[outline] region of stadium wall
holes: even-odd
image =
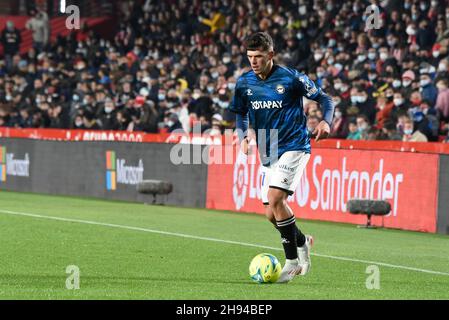
[[[437,232],[443,234],[449,234],[449,156],[445,155],[441,155],[439,161],[439,180],[438,203],[438,217]]]
[[[173,149],[179,148],[180,144],[161,143],[61,141],[9,138],[0,138],[0,189],[16,191],[78,196],[141,202],[152,202],[152,196],[138,194],[135,183],[143,179],[156,179],[172,181],[174,192],[166,197],[158,197],[158,201],[170,205],[257,213],[263,215],[263,206],[260,200],[260,164],[256,155],[248,158],[235,149],[228,164],[224,163],[220,146],[183,145],[182,161],[177,157],[179,164],[173,164],[170,158]],[[288,201],[298,218],[358,224],[366,223],[366,217],[346,213],[346,203],[349,198],[380,198],[388,200],[392,205],[392,213],[385,217],[373,217],[373,225],[425,232],[449,234],[449,156],[445,155],[405,152],[352,150],[324,148],[314,148],[312,156],[295,194]],[[193,148],[201,152],[202,159],[193,159]]]
[[[288,199],[290,205],[297,217],[306,219],[361,224],[366,224],[366,216],[349,214],[346,210],[346,202],[352,198],[384,199],[392,204],[392,212],[386,217],[373,217],[373,224],[377,226],[435,233],[437,229],[438,209],[440,219],[448,215],[447,201],[449,195],[446,188],[446,194],[441,194],[438,202],[438,186],[442,179],[447,183],[447,169],[445,178],[439,177],[439,155],[418,153],[335,149],[315,148],[295,194]],[[264,210],[261,200],[260,187],[262,179],[258,157],[248,158],[241,153],[235,157],[235,164],[209,164],[207,208],[248,212],[263,214]],[[214,181],[221,181],[218,186]],[[438,229],[443,233],[449,231]]]
[[[172,181],[174,188],[173,192],[167,196],[158,196],[157,201],[170,205],[204,208],[206,195],[207,165],[202,164],[188,165],[174,165],[169,160],[172,144],[146,144],[119,142],[66,142],[23,139],[8,139],[0,138],[0,189],[16,191],[91,197],[141,202],[152,202],[152,196],[139,194],[136,190],[136,184],[143,179],[155,179]]]

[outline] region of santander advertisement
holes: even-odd
[[[380,199],[388,201],[392,208],[390,214],[384,217],[372,217],[373,225],[393,228],[436,233],[437,205],[437,193],[438,155],[379,151],[324,149],[314,148],[309,161],[294,195],[288,197],[289,204],[297,217],[305,219],[361,224],[365,224],[367,219],[365,215],[354,215],[347,212],[347,200],[352,199]],[[257,155],[249,156],[236,152],[234,164],[209,163],[208,179],[207,208],[213,209],[252,212],[263,214],[264,210],[261,200],[261,165]]]

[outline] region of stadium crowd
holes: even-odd
[[[246,35],[259,30],[270,32],[275,41],[277,63],[293,67],[305,73],[333,98],[336,107],[331,133],[333,137],[362,140],[449,141],[449,7],[446,0],[363,1],[309,0],[252,0],[243,2],[234,0],[201,1],[197,0],[159,1],[122,1],[118,32],[110,39],[101,38],[86,27],[66,38],[58,37],[54,43],[38,43],[25,55],[19,56],[20,34],[10,22],[0,36],[5,55],[0,58],[0,126],[18,127],[73,128],[157,132],[181,129],[189,132],[195,123],[201,123],[203,130],[210,129],[215,133],[234,126],[234,115],[228,111],[237,77],[250,68],[242,42]],[[321,110],[314,101],[305,101],[305,110],[308,116],[308,126],[311,130],[322,118]],[[366,13],[370,4],[377,4],[380,11],[377,27],[371,28],[370,11]],[[78,40],[81,32],[84,40]]]

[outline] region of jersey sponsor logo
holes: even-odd
[[[278,94],[282,94],[285,93],[285,88],[282,84],[278,84],[276,87],[276,91]]]
[[[299,76],[298,79],[304,86],[306,92],[306,96],[309,97],[310,97],[316,94],[318,90],[314,84],[310,79],[303,76]]]
[[[281,100],[277,100],[279,101],[249,101],[251,102],[251,106],[254,110],[263,109],[271,109],[278,108],[278,109],[282,108],[282,105],[283,101]]]

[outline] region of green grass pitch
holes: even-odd
[[[0,199],[0,299],[449,299],[449,237],[445,236],[383,229],[373,230],[359,229],[352,225],[297,220],[304,232],[315,237],[311,271],[306,277],[298,277],[288,284],[257,284],[250,281],[248,267],[252,257],[259,253],[270,252],[284,262],[279,235],[263,216],[248,214],[138,204],[134,203],[18,193],[1,191]],[[80,271],[79,290],[67,290],[66,284],[68,265],[76,265]],[[368,277],[367,268],[373,264],[379,266],[380,288],[371,290],[366,287]]]

